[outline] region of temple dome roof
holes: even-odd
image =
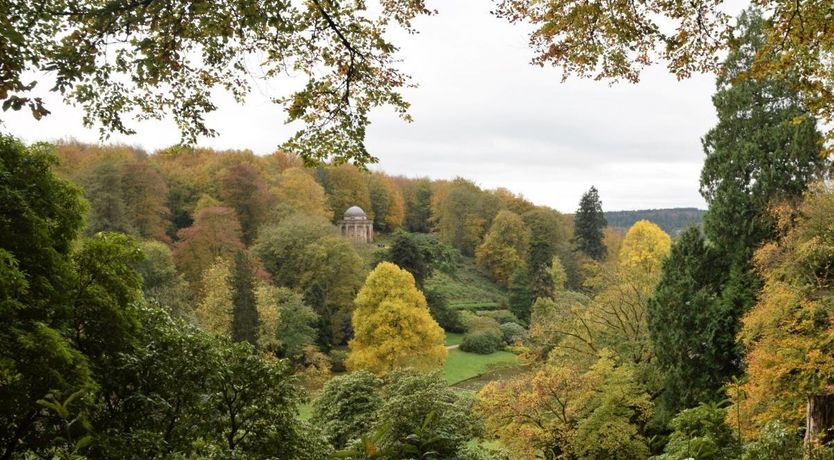
[[[344,215],[345,219],[354,218],[352,219],[361,218],[367,218],[366,214],[363,209],[357,206],[352,206],[347,209]]]

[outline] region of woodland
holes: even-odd
[[[717,124],[702,136],[704,159],[699,186],[708,210],[647,211],[642,219],[603,212],[604,199],[593,185],[578,199],[575,214],[563,214],[503,188],[486,189],[463,177],[447,180],[395,176],[366,168],[376,160],[363,143],[370,110],[388,104],[408,119],[408,103],[397,93],[410,79],[397,70],[397,47],[387,39],[390,26],[411,30],[414,18],[435,13],[420,0],[342,3],[233,0],[1,0],[0,10],[0,97],[4,110],[28,110],[36,119],[50,115],[46,104],[33,93],[32,71],[56,75],[54,90],[85,109],[85,121],[107,132],[131,133],[131,123],[170,114],[183,132],[183,143],[153,152],[116,144],[24,142],[0,129],[0,459],[177,459],[724,460],[833,459],[834,455],[834,198],[830,154],[834,34],[831,2],[760,0],[734,18],[721,10],[722,2],[506,0],[496,2],[495,16],[534,27],[530,39],[537,63],[558,65],[567,76],[637,81],[643,68],[662,62],[680,79],[694,72],[715,72]],[[272,154],[260,156],[246,150],[217,151],[196,146],[197,138],[215,133],[203,117],[214,109],[211,88],[223,87],[241,100],[249,93],[244,57],[258,52],[269,74],[293,71],[308,78],[306,87],[278,101],[304,128]],[[352,242],[338,230],[346,209],[360,206],[375,229],[373,243]]]

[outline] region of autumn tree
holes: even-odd
[[[444,242],[458,249],[465,255],[473,256],[492,220],[496,216],[502,205],[499,199],[485,192],[473,183],[461,178],[457,178],[448,185],[448,189],[442,194],[438,193],[434,194],[433,211],[433,216],[436,220],[436,228],[439,238]]]
[[[564,267],[561,261],[558,257],[554,257],[552,260],[549,272],[550,272],[550,277],[553,283],[553,289],[554,295],[557,295],[565,290],[567,286],[568,277]]]
[[[728,52],[732,53],[745,48],[743,26],[733,22],[723,1],[698,4],[690,8],[655,0],[639,4],[579,4],[565,0],[552,0],[533,5],[523,0],[501,0],[496,11],[497,15],[516,23],[529,22],[535,25],[529,40],[537,55],[532,61],[540,65],[551,64],[561,68],[566,78],[570,75],[600,79],[638,81],[643,68],[661,62],[666,63],[669,71],[679,78],[686,78],[697,72],[722,73],[721,59]],[[744,70],[744,81],[750,82],[758,80],[791,81],[801,92],[804,105],[829,123],[834,113],[834,83],[827,63],[831,58],[831,49],[825,45],[830,38],[826,5],[817,2],[799,3],[783,0],[762,0],[753,4],[768,13],[764,21],[759,45],[749,53],[752,65]]]
[[[649,457],[648,439],[640,433],[640,426],[650,418],[652,407],[648,393],[636,379],[632,368],[628,366],[617,366],[614,360],[604,354],[588,371],[578,371],[567,367],[548,365],[511,379],[490,383],[478,393],[479,412],[485,419],[487,431],[498,436],[504,444],[510,446],[517,458],[526,459],[596,458],[635,459]]]
[[[352,206],[358,206],[369,213],[368,218],[374,218],[370,214],[372,210],[370,193],[367,178],[360,170],[351,165],[342,165],[323,169],[325,180],[324,185],[330,207],[334,213],[334,219],[341,219],[348,208]]]
[[[281,174],[278,185],[272,191],[275,196],[279,206],[286,206],[297,212],[315,216],[320,216],[330,220],[334,215],[328,205],[323,187],[317,183],[313,177],[300,168],[294,168],[285,169]]]
[[[756,432],[770,421],[780,420],[797,427],[802,421],[806,423],[805,441],[808,446],[823,445],[831,439],[834,399],[829,383],[834,372],[830,334],[832,327],[834,272],[831,265],[834,258],[834,192],[829,185],[821,185],[810,192],[795,213],[787,207],[780,210],[780,239],[762,246],[755,254],[755,263],[764,281],[764,286],[755,305],[744,317],[739,337],[747,352],[747,380],[741,387],[740,397],[729,392],[736,400],[741,418],[737,423],[743,426],[746,435]]]
[[[167,206],[168,188],[164,180],[157,171],[146,162],[126,163],[121,167],[121,178],[122,197],[124,201],[125,214],[135,234],[142,238],[169,242],[170,240],[166,233],[169,223],[168,219],[169,211]]]
[[[123,195],[121,170],[118,165],[111,161],[105,161],[96,165],[81,181],[85,192],[85,196],[90,204],[86,233],[90,235],[103,231],[115,231],[129,234],[133,229],[127,214],[125,200]]]
[[[584,193],[580,201],[579,207],[575,215],[574,222],[575,229],[574,234],[574,244],[578,251],[583,253],[592,259],[597,261],[601,260],[605,257],[607,250],[603,242],[603,230],[607,225],[603,212],[601,203],[597,189],[592,186],[588,192]]]
[[[491,192],[491,193],[502,202],[504,208],[518,215],[522,215],[535,209],[535,205],[525,198],[520,194],[516,194],[506,188],[500,187]]]
[[[230,260],[219,258],[203,272],[201,299],[195,309],[195,315],[199,325],[203,330],[219,336],[231,337],[234,314],[234,287],[232,283],[232,266]]]
[[[369,193],[371,205],[371,210],[374,220],[374,226],[378,229],[386,232],[390,232],[402,228],[405,215],[403,195],[390,178],[380,173],[376,173],[369,176]]]
[[[507,286],[513,273],[523,263],[526,256],[530,237],[530,233],[519,216],[511,211],[502,210],[496,216],[482,243],[476,251],[476,265],[490,276],[493,281],[502,286]]]
[[[233,209],[222,207],[206,207],[197,212],[193,225],[178,232],[178,240],[174,247],[174,256],[180,269],[188,281],[193,285],[199,282],[203,271],[221,257],[232,259],[240,251],[244,250],[244,246],[241,240],[242,235],[240,227]]]
[[[258,228],[267,215],[270,199],[265,182],[254,168],[242,162],[228,169],[220,182],[220,195],[225,205],[235,210],[241,229],[243,242],[249,244],[253,241],[257,233]]]
[[[660,275],[661,261],[668,255],[671,239],[659,227],[646,221],[641,221],[632,226],[626,236],[617,261],[594,265],[591,278],[586,282],[593,295],[590,302],[577,304],[567,312],[553,331],[560,340],[555,347],[554,353],[566,360],[594,360],[603,348],[610,350],[620,363],[629,363],[638,367],[638,371],[644,371],[651,361],[653,353],[648,330],[647,304]]]
[[[350,342],[350,352],[347,363],[350,369],[365,369],[380,375],[398,367],[412,367],[425,370],[441,367],[446,356],[443,331],[431,317],[424,297],[416,288],[412,275],[391,263],[383,262],[370,273],[356,299],[352,321],[354,330],[354,337]]]

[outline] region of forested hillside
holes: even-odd
[[[627,229],[639,220],[647,220],[656,224],[666,232],[673,236],[677,236],[682,230],[691,225],[700,226],[706,211],[695,208],[671,208],[669,209],[652,209],[628,211],[608,211],[604,214],[609,226],[621,229]]]

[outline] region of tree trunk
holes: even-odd
[[[806,450],[816,445],[824,444],[834,439],[834,411],[834,394],[818,394],[809,396],[807,404],[805,444]]]

